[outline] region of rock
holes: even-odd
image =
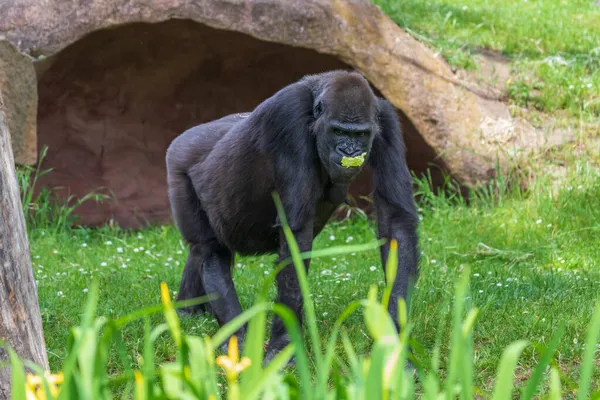
[[[36,147],[36,118],[38,98],[37,93],[37,81],[34,69],[30,59],[21,53],[9,42],[0,36],[0,107],[4,102],[4,111],[7,121],[8,129],[12,134],[12,145],[15,163],[28,165],[35,163],[37,158]]]
[[[510,147],[522,146],[519,136],[530,128],[511,119],[506,106],[493,94],[457,77],[438,55],[412,38],[369,1],[315,0],[306,1],[284,0],[76,0],[6,0],[0,3],[0,33],[25,53],[44,60],[36,62],[39,85],[38,141],[49,146],[46,166],[55,170],[41,179],[42,185],[67,187],[70,194],[81,196],[99,187],[109,188],[117,199],[100,205],[88,203],[76,210],[86,224],[99,224],[112,217],[124,227],[171,219],[166,192],[164,153],[171,140],[186,128],[233,112],[246,112],[285,85],[307,74],[338,68],[355,68],[365,75],[377,91],[395,104],[404,122],[409,166],[420,173],[433,162],[442,167],[433,172],[449,171],[461,184],[473,187],[485,184],[493,177],[498,156],[502,166],[507,153],[518,153]],[[367,194],[371,184],[366,176],[355,185],[354,194]]]

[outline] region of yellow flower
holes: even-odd
[[[165,308],[164,313],[167,324],[174,338],[176,344],[179,349],[182,344],[182,338],[179,321],[173,304],[171,298],[167,284],[164,282],[160,282],[161,300]]]
[[[228,381],[235,381],[240,373],[251,365],[251,360],[247,357],[243,357],[240,361],[239,354],[237,337],[234,334],[230,339],[228,349],[228,355],[222,355],[216,358],[216,364],[220,366],[225,371]]]
[[[26,382],[26,396],[27,400],[45,400],[46,396],[43,385],[43,381],[41,377],[37,375],[32,374],[28,374]],[[59,393],[59,387],[64,381],[64,375],[62,371],[57,374],[46,374],[46,377],[48,384],[49,389],[53,397],[56,397]]]

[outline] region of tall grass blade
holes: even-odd
[[[237,331],[247,322],[261,312],[269,310],[274,306],[269,303],[259,303],[246,310],[221,327],[217,333],[212,337],[211,342],[213,346],[218,347]]]
[[[263,344],[265,340],[266,324],[266,311],[259,311],[257,315],[250,319],[244,345],[244,355],[253,361],[249,368],[242,374],[240,388],[241,393],[248,393],[255,383],[260,377],[262,373],[262,367],[264,356],[264,351]],[[280,265],[265,279],[256,299],[255,304],[267,303],[267,296],[269,288],[272,285],[274,278],[285,265]]]
[[[580,369],[581,373],[577,399],[582,400],[586,399],[592,383],[592,375],[594,364],[594,358],[596,350],[596,346],[599,342],[600,328],[600,302],[598,302],[590,325],[589,326],[585,346],[585,351]]]
[[[459,378],[461,371],[461,365],[473,361],[464,358],[464,341],[462,335],[462,317],[464,309],[466,296],[469,280],[469,268],[465,268],[456,286],[453,313],[453,318],[451,342],[451,351],[448,369],[448,375],[445,384],[445,393],[448,400],[454,397],[455,385]]]
[[[290,344],[274,357],[267,367],[262,372],[252,384],[247,392],[241,392],[244,393],[248,393],[243,398],[250,400],[257,398],[272,381],[277,379],[279,370],[286,365],[293,355],[295,351],[294,346]]]
[[[545,350],[539,362],[533,371],[522,393],[521,398],[523,400],[528,400],[533,398],[537,394],[538,388],[542,380],[544,373],[549,365],[561,339],[564,333],[565,328],[565,324],[563,321],[553,336],[550,343]]]
[[[462,328],[462,338],[464,345],[464,359],[465,361],[462,367],[462,372],[460,377],[461,385],[461,398],[465,400],[469,400],[473,398],[473,337],[472,330],[478,314],[478,309],[474,308],[469,311]]]
[[[288,244],[295,268],[303,298],[303,303],[305,315],[306,325],[310,334],[312,347],[316,355],[315,360],[319,373],[323,372],[322,363],[322,359],[321,346],[317,326],[317,319],[314,309],[314,305],[310,296],[308,281],[305,267],[300,256],[300,251],[292,232],[288,224],[280,198],[277,193],[273,193],[274,200],[283,229]]]
[[[296,365],[303,395],[303,398],[313,398],[314,394],[312,389],[311,378],[312,378],[309,367],[308,359],[302,337],[299,323],[294,313],[288,308],[280,304],[275,304],[272,311],[276,312],[281,319],[285,326],[286,330],[290,336],[290,341],[294,346],[296,358]]]
[[[25,373],[23,364],[18,356],[13,349],[7,346],[4,342],[0,341],[0,346],[5,348],[9,355],[10,360],[11,376],[11,392],[12,394],[11,399],[16,400],[25,400],[26,398],[25,386],[26,382]]]
[[[550,375],[550,391],[548,400],[562,400],[561,388],[560,377],[558,370],[554,367],[552,367]]]
[[[506,348],[502,354],[498,370],[492,400],[507,400],[512,398],[512,391],[514,382],[514,371],[520,355],[529,342],[521,340],[513,343]]]
[[[332,365],[335,346],[340,329],[343,322],[357,310],[361,305],[360,301],[354,301],[349,304],[336,321],[329,337],[323,363],[323,370],[319,377],[318,385],[325,388],[330,369]]]

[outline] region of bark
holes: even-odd
[[[1,93],[0,94],[0,338],[13,348],[22,359],[31,361],[48,370],[48,363],[37,293],[37,289],[32,270],[28,240],[14,165],[14,161],[10,137],[3,108]],[[0,399],[10,399],[11,372],[9,368],[2,368],[0,372]],[[0,363],[9,359],[4,349],[0,349]]]

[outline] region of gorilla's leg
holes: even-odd
[[[168,165],[169,197],[175,222],[183,238],[189,246],[189,255],[184,269],[177,300],[184,300],[192,299],[206,295],[202,282],[201,271],[203,260],[202,246],[209,239],[214,236],[207,217],[196,194],[189,178],[184,172],[179,172],[175,166]],[[178,309],[178,313],[191,314],[200,312],[211,311],[207,303]]]
[[[186,175],[180,175],[170,174],[170,189],[169,194],[176,223],[184,239],[188,242],[190,250],[180,285],[178,300],[185,300],[207,295],[216,296],[210,303],[199,306],[193,306],[181,311],[189,313],[204,311],[211,312],[217,319],[220,325],[227,323],[233,318],[241,313],[241,308],[232,279],[231,271],[233,256],[231,251],[217,240],[216,236],[189,179]],[[242,329],[238,334],[244,334]]]
[[[192,245],[190,249],[187,261],[184,269],[177,300],[179,301],[193,299],[199,297],[205,296],[206,294],[202,281],[201,270],[203,261],[197,245]],[[196,305],[178,309],[177,311],[182,314],[192,314],[206,312],[212,313],[210,306],[207,302],[202,304]]]

